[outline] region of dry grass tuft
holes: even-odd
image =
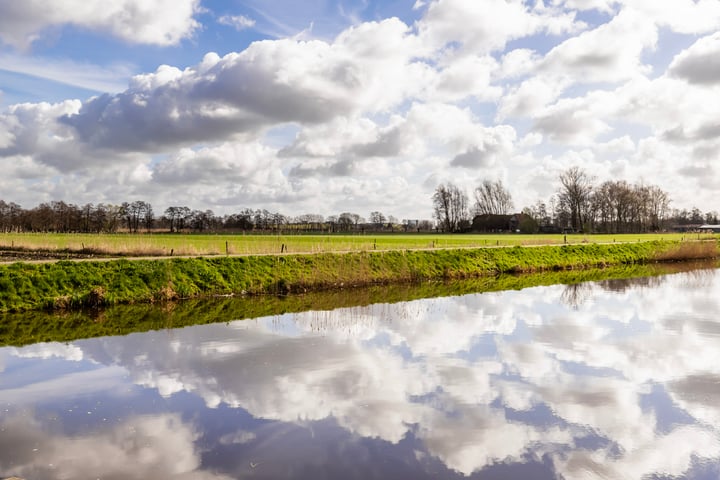
[[[172,283],[170,283],[159,290],[155,295],[155,300],[162,301],[166,302],[179,299],[179,296],[173,287]]]
[[[690,242],[683,242],[669,249],[656,254],[654,260],[664,262],[680,261],[715,258],[718,257],[718,244],[714,241],[692,241]]]
[[[85,305],[94,308],[100,308],[106,304],[106,289],[101,286],[96,286],[90,290],[85,300]]]
[[[54,298],[52,304],[53,310],[65,310],[70,308],[71,304],[71,295],[63,295]]]

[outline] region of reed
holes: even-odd
[[[664,262],[683,261],[692,260],[717,258],[720,252],[718,248],[718,242],[713,240],[705,241],[691,241],[679,243],[661,251],[658,251],[654,258],[655,261]]]

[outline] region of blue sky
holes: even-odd
[[[57,199],[82,204],[146,200],[159,211],[171,205],[186,205],[223,214],[246,208],[265,208],[286,214],[355,212],[363,216],[376,209],[399,219],[432,217],[431,194],[440,182],[454,182],[469,194],[483,179],[502,179],[519,209],[550,198],[558,189],[557,174],[576,165],[602,180],[616,179],[656,184],[668,192],[675,208],[720,209],[716,198],[720,183],[717,160],[720,149],[720,2],[714,0],[659,2],[651,0],[492,0],[292,1],[122,0],[109,4],[95,0],[65,0],[46,4],[0,0],[0,160],[5,174],[0,180],[0,198],[29,207]]]

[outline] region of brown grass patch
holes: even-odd
[[[70,295],[64,295],[53,298],[52,307],[55,310],[65,310],[70,308],[72,299]]]
[[[165,302],[179,299],[179,296],[173,287],[172,283],[168,284],[155,293],[154,298],[156,300]]]
[[[691,241],[681,243],[669,249],[656,254],[654,260],[663,262],[682,261],[688,260],[707,259],[718,257],[718,244],[714,241]]]
[[[98,308],[106,304],[106,289],[101,286],[96,286],[90,291],[86,299],[86,305],[94,308]]]

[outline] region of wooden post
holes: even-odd
[[[229,255],[229,245],[227,240],[225,243],[226,251],[226,255]]]

